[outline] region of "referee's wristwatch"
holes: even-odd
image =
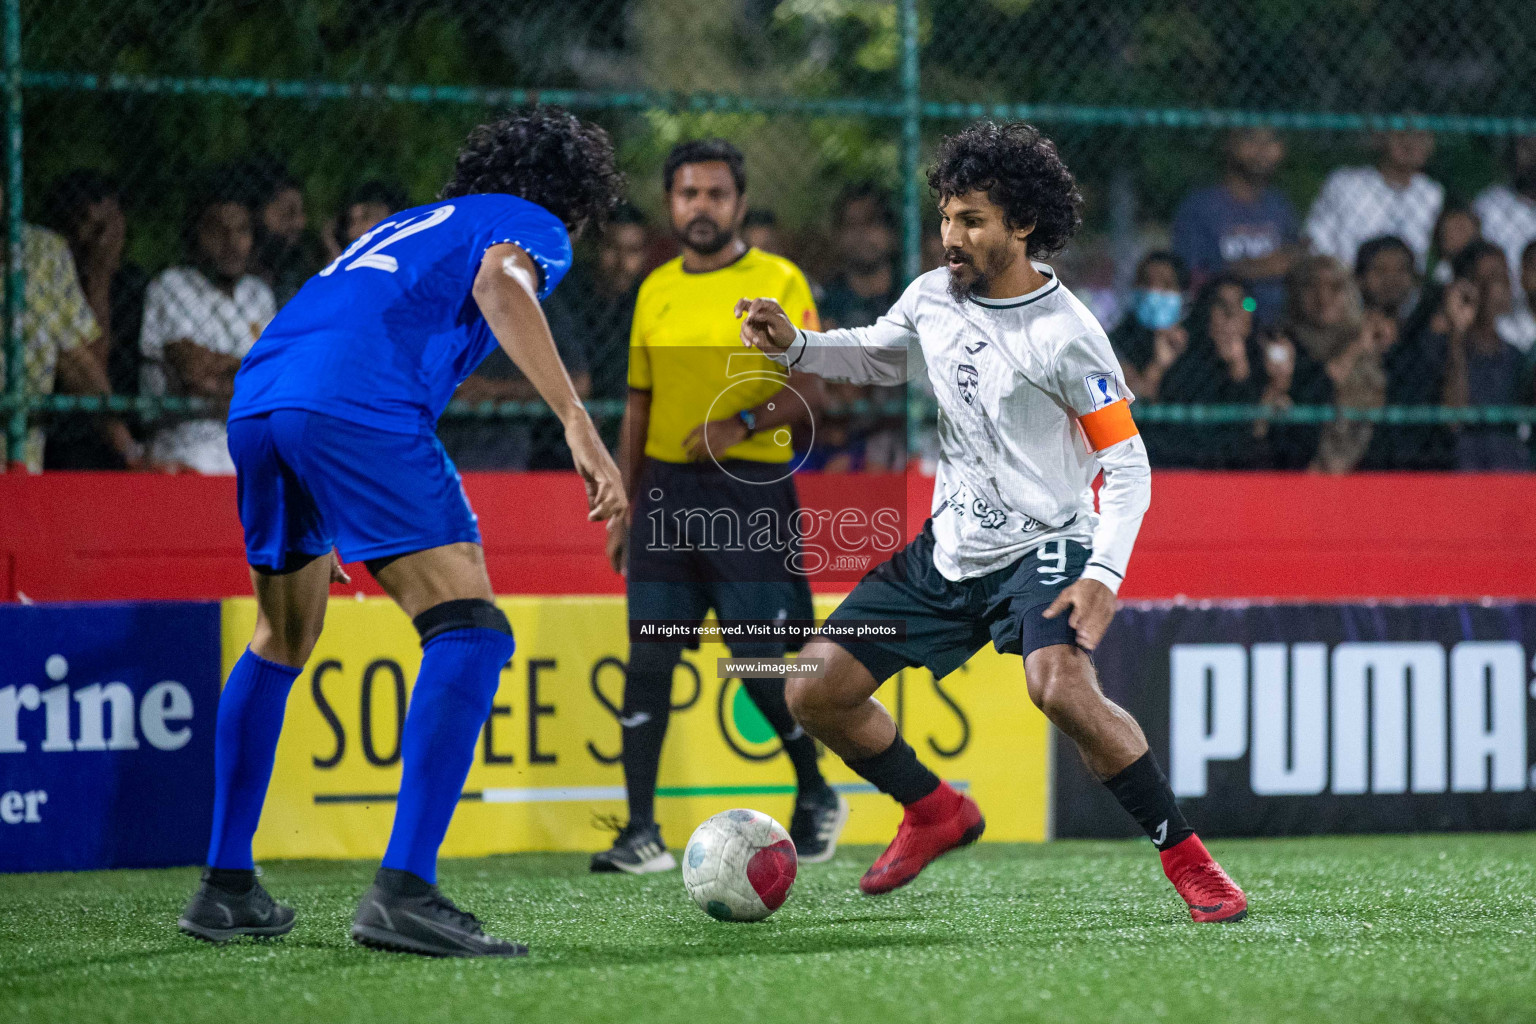
[[[747,438],[751,438],[757,431],[758,418],[754,411],[750,409],[746,409],[736,413],[736,419],[743,425],[747,432]]]

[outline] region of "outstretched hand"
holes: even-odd
[[[755,347],[769,354],[780,354],[793,343],[797,330],[778,302],[772,298],[743,299],[737,302],[734,315],[739,319],[744,318],[741,330],[741,340],[745,346]]]
[[[585,486],[589,505],[588,521],[605,521],[625,512],[628,504],[620,473],[589,418],[584,414],[566,427],[566,440],[571,452],[574,466]]]
[[[1042,615],[1051,620],[1070,608],[1069,625],[1076,633],[1078,645],[1087,651],[1093,651],[1107,629],[1117,609],[1117,596],[1104,583],[1091,579],[1079,579],[1062,591]]]

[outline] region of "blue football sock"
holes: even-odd
[[[212,832],[207,863],[211,868],[246,870],[253,869],[252,843],[272,771],[290,687],[301,670],[264,659],[247,649],[233,668],[219,699],[215,737],[215,788]]]
[[[463,628],[439,634],[426,643],[418,678],[410,701],[402,741],[403,774],[393,827],[382,867],[410,872],[435,885],[437,854],[458,801],[499,682],[501,671],[516,647],[510,634],[487,628]]]

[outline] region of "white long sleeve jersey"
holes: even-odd
[[[1150,473],[1145,446],[1125,410],[1131,396],[1105,333],[1092,314],[1044,264],[1034,264],[1049,279],[1038,290],[1013,299],[956,301],[948,292],[948,271],[942,267],[916,279],[887,314],[869,327],[822,332],[802,331],[776,361],[832,380],[889,385],[905,383],[918,366],[910,347],[918,344],[937,400],[940,453],[932,510],[936,569],[950,581],[978,577],[1007,566],[1046,542],[1061,538],[1090,545],[1093,553],[1083,574],[1118,591],[1150,496]],[[1096,515],[1091,485],[1101,467],[1105,474]]]

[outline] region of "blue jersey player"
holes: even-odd
[[[229,416],[229,447],[238,472],[238,503],[259,611],[254,637],[230,674],[218,708],[213,829],[203,882],[178,921],[183,932],[211,941],[284,934],[293,927],[294,911],[273,899],[255,878],[251,845],[273,765],[288,692],[319,638],[331,581],[346,581],[339,562],[362,561],[419,630],[424,653],[403,730],[401,787],[387,853],[353,920],[351,936],[363,945],[428,955],[513,956],[527,948],[489,935],[436,889],[436,856],[460,794],[504,664],[515,649],[507,617],[494,606],[477,526],[456,470],[433,433],[438,418],[459,384],[498,343],[562,420],[576,469],[586,482],[590,520],[608,520],[626,509],[621,478],[569,380],[539,306],[571,265],[570,237],[614,208],[622,183],[606,133],[561,111],[543,107],[484,125],[472,132],[439,202],[397,213],[371,230],[304,286],[273,321],[241,365]]]

